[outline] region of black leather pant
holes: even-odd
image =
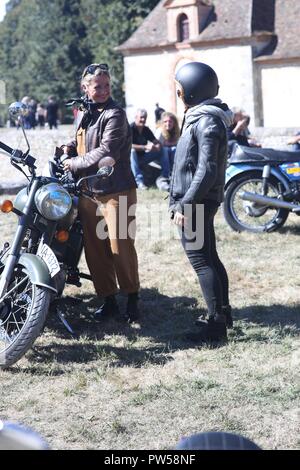
[[[217,313],[222,314],[222,306],[229,305],[228,278],[226,270],[217,253],[214,226],[214,218],[217,212],[219,204],[211,200],[205,200],[202,209],[202,216],[200,216],[198,211],[193,211],[193,215],[189,219],[189,226],[195,235],[190,239],[187,228],[181,229],[181,236],[182,244],[188,258],[198,277],[199,281],[208,309],[208,315],[211,316]],[[203,243],[193,246],[197,236]]]

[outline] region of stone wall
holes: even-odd
[[[257,141],[261,143],[263,147],[272,148],[283,150],[291,150],[291,147],[287,143],[291,136],[295,135],[296,133],[300,131],[300,123],[298,128],[281,128],[259,127],[253,128],[251,133],[257,140]]]
[[[134,118],[135,110],[141,107],[148,110],[148,125],[154,129],[154,110],[156,101],[165,109],[176,113],[181,119],[182,109],[177,101],[174,78],[178,63],[189,61],[200,61],[211,65],[216,71],[219,77],[220,85],[220,96],[230,107],[237,106],[246,110],[254,123],[254,105],[253,78],[251,46],[235,46],[227,47],[221,46],[213,48],[194,49],[189,47],[182,48],[178,51],[165,50],[160,53],[154,53],[146,52],[142,55],[129,55],[124,58],[125,74],[125,91],[128,117],[131,122]]]
[[[271,66],[263,66],[261,69],[261,86],[262,94],[263,120],[262,124],[267,127],[286,126],[300,126],[299,105],[300,107],[300,62],[294,64]]]

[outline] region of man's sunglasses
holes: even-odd
[[[93,75],[97,69],[103,70],[104,71],[109,72],[109,68],[108,64],[104,63],[100,64],[92,64],[86,67],[85,71],[84,69],[83,77],[84,77],[88,74],[89,74]]]

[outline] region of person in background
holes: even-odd
[[[189,339],[196,341],[221,341],[227,339],[227,326],[232,326],[231,307],[229,303],[229,287],[227,272],[217,253],[216,240],[214,228],[214,218],[224,197],[225,174],[227,157],[227,128],[232,124],[233,114],[225,103],[215,98],[218,94],[219,87],[218,78],[214,70],[206,64],[199,62],[191,62],[180,68],[176,74],[177,95],[182,100],[185,107],[185,115],[181,135],[177,145],[170,189],[170,209],[171,217],[179,229],[184,250],[197,275],[207,307],[207,315],[198,317],[196,323],[198,330],[189,334]]]
[[[299,151],[300,149],[300,132],[299,132],[294,136],[287,142],[289,146],[290,144],[291,146],[291,150],[294,151]]]
[[[162,113],[166,110],[158,105],[160,104],[158,103],[156,103],[155,108],[154,115],[155,113],[155,121],[156,125],[161,119],[161,117]]]
[[[234,114],[234,121],[232,125],[227,131],[228,135],[228,141],[229,155],[231,152],[234,144],[237,143],[243,146],[257,147],[261,147],[261,144],[256,141],[251,135],[249,129],[250,118],[242,109],[238,108],[233,108],[232,110]]]
[[[37,122],[41,130],[42,129],[45,127],[45,122],[46,110],[44,104],[40,103],[37,104],[36,114]]]
[[[146,124],[147,118],[147,111],[144,109],[138,109],[136,113],[135,120],[131,125],[132,136],[131,165],[132,172],[135,178],[138,188],[143,190],[147,188],[144,181],[144,169],[145,165],[155,160],[158,160],[162,168],[161,173],[164,178],[169,178],[169,164],[165,154],[161,150],[161,144],[150,129]]]
[[[178,122],[177,118],[173,113],[169,112],[163,112],[161,116],[160,124],[157,130],[156,136],[162,147],[162,151],[165,153],[164,158],[169,164],[169,175],[170,177],[173,167],[174,159],[177,143],[180,135],[180,131]]]
[[[46,120],[48,124],[51,131],[53,127],[57,130],[57,126],[58,114],[59,108],[54,96],[52,96],[52,95],[48,97],[48,103],[46,107]]]
[[[29,116],[30,127],[31,129],[35,129],[36,125],[36,113],[37,105],[36,101],[32,98],[31,98],[28,105],[29,111]]]
[[[102,194],[97,195],[95,202],[90,198],[82,196],[79,201],[79,214],[83,228],[85,253],[88,266],[91,273],[97,295],[104,300],[95,313],[98,320],[113,316],[120,317],[116,295],[118,291],[118,285],[123,292],[127,294],[127,304],[125,313],[121,316],[129,323],[138,319],[138,299],[139,285],[138,260],[134,244],[135,238],[135,207],[137,202],[135,181],[130,168],[131,132],[125,111],[111,98],[111,79],[108,64],[91,64],[83,71],[81,83],[82,88],[90,102],[90,107],[84,112],[78,111],[76,139],[63,148],[72,157],[64,161],[64,168],[73,172],[77,177],[95,175],[100,167],[104,165],[113,166],[114,170],[111,176],[100,182]]]

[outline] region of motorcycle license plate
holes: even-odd
[[[46,244],[40,244],[38,249],[37,254],[46,264],[49,270],[49,272],[52,279],[60,270],[60,266],[56,257],[54,253],[50,247]]]

